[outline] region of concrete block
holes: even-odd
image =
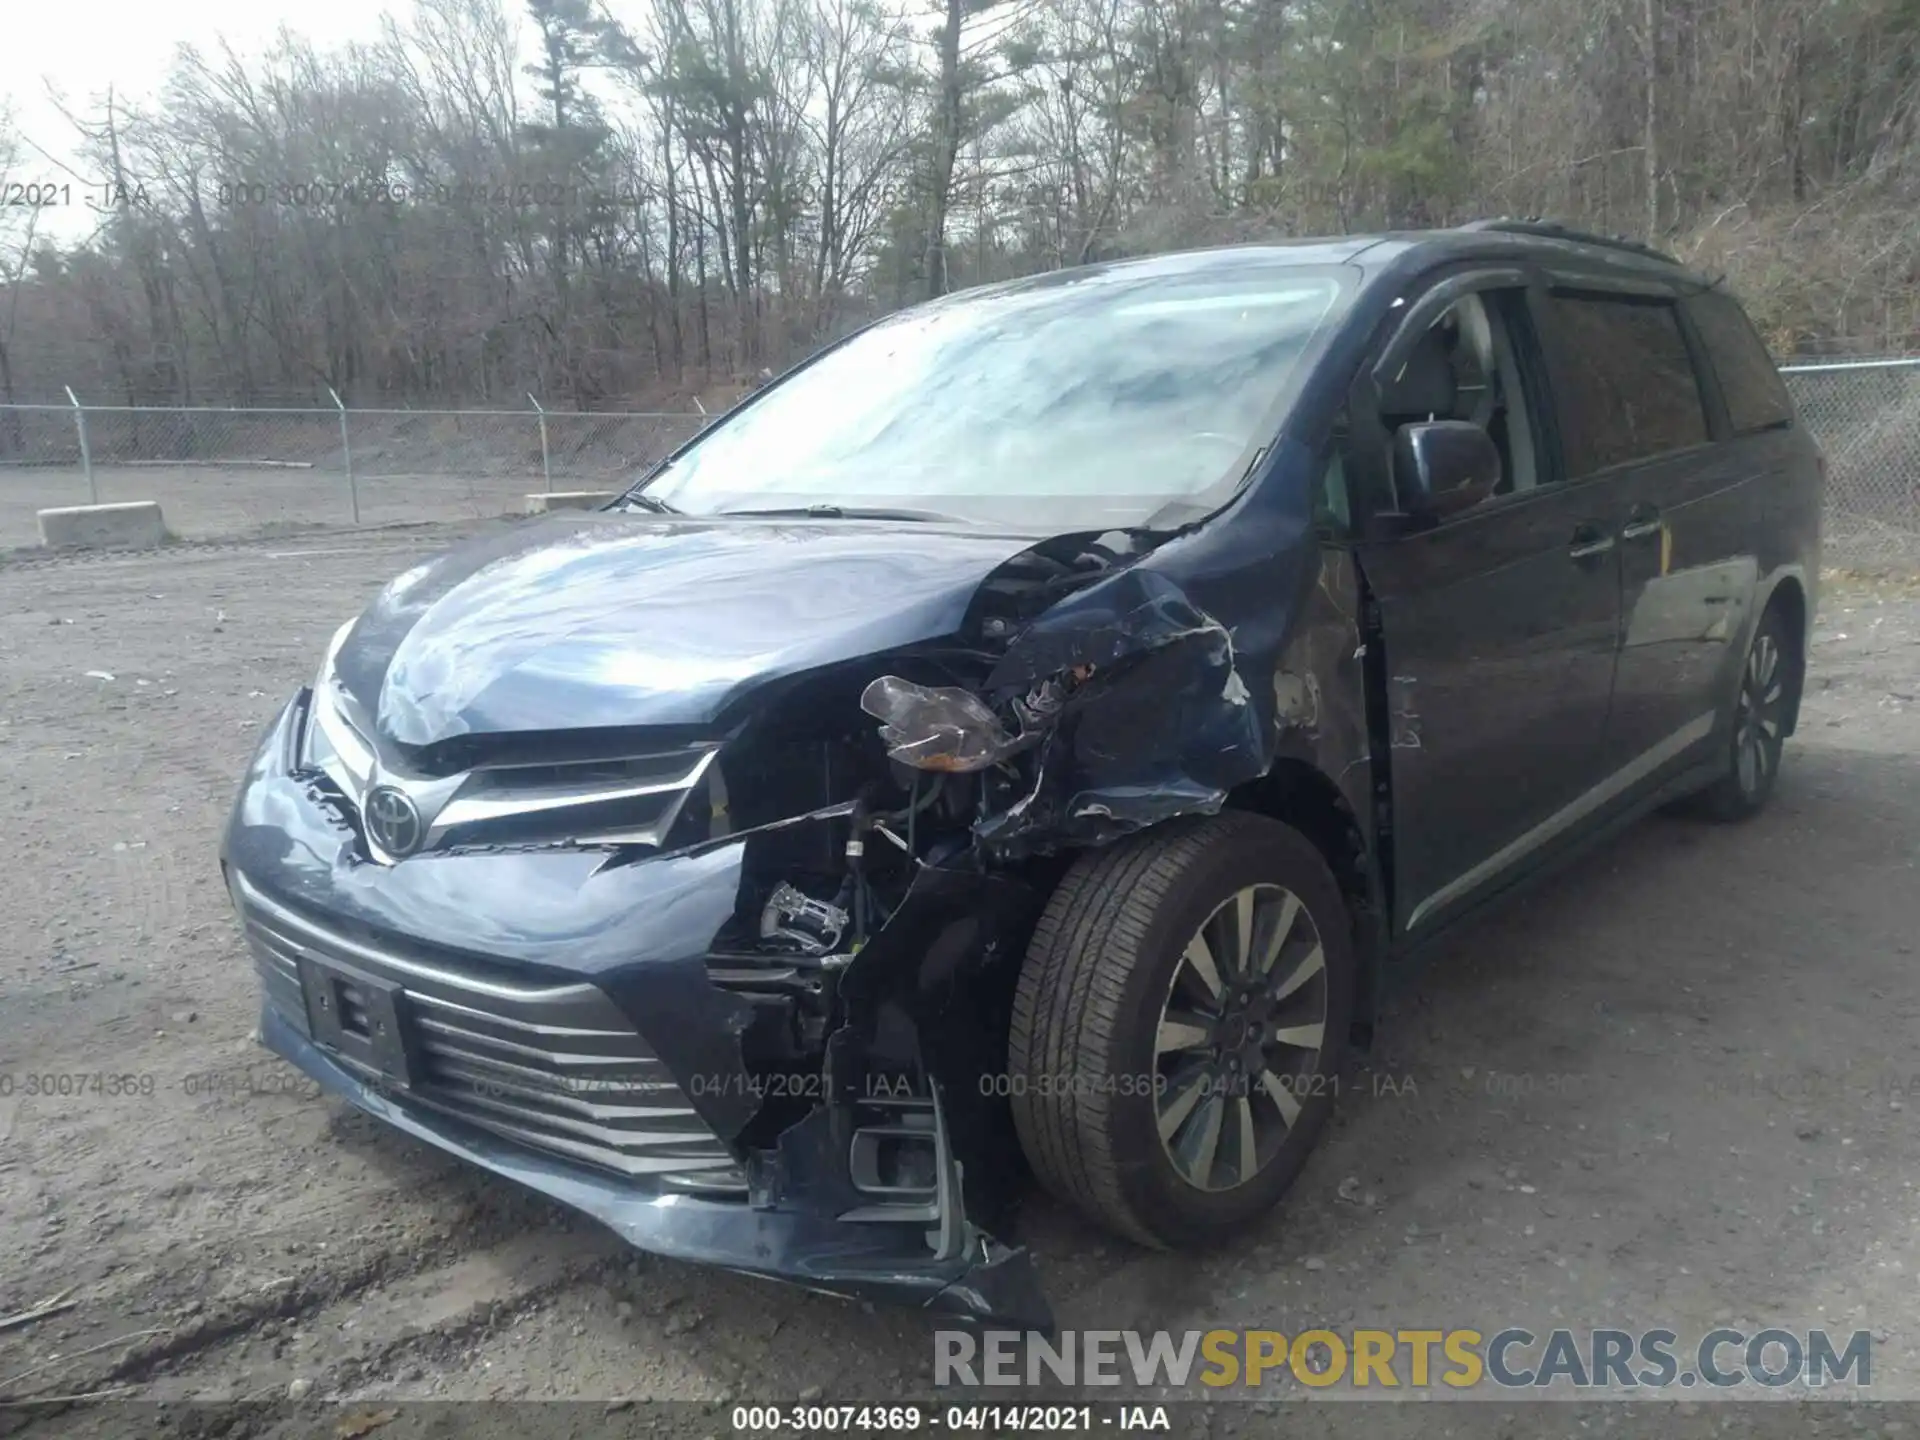
[[[152,548],[164,543],[167,535],[159,503],[147,501],[41,509],[37,516],[43,545],[49,548],[66,549]]]
[[[532,515],[561,510],[580,510],[597,508],[613,500],[618,492],[584,491],[571,491],[531,494],[526,497],[526,513]]]

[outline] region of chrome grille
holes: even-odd
[[[363,814],[367,795],[377,786],[393,787],[409,796],[425,827],[418,850],[507,841],[661,846],[718,753],[711,743],[590,760],[488,764],[450,775],[418,775],[392,754],[383,754],[372,727],[355,702],[327,674],[330,660],[313,687],[299,764],[324,774],[355,814]],[[367,835],[369,858],[386,865],[402,857],[386,853]]]
[[[588,983],[539,984],[484,976],[448,957],[423,958],[338,933],[270,899],[236,873],[231,880],[246,939],[270,1004],[304,1034],[313,1039],[299,965],[303,957],[400,985],[415,1077],[402,1102],[434,1109],[527,1145],[629,1176],[648,1176],[683,1188],[731,1191],[745,1188],[734,1158],[697,1116],[681,1087],[607,995]],[[330,1056],[370,1081],[380,1074],[353,1057],[330,1050]]]

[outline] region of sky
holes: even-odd
[[[77,115],[98,115],[110,84],[121,96],[142,97],[155,93],[166,76],[176,45],[185,40],[213,52],[223,36],[243,55],[263,52],[283,25],[324,46],[377,38],[381,13],[395,7],[386,0],[135,0],[4,0],[5,19],[0,21],[0,103],[11,107],[15,129],[31,142],[9,182],[81,182],[62,165],[98,184],[77,156],[72,129],[48,96],[49,81]],[[98,218],[76,194],[71,205],[51,207],[40,216],[39,231],[63,240],[76,240],[91,232]]]
[[[243,57],[267,51],[282,27],[307,38],[321,49],[379,38],[382,14],[407,15],[410,0],[143,0],[0,0],[0,109],[10,109],[14,131],[24,139],[19,164],[4,177],[7,183],[68,185],[71,202],[42,209],[34,219],[34,233],[68,245],[88,238],[101,221],[104,179],[79,154],[76,134],[48,91],[56,91],[69,111],[93,124],[103,117],[109,85],[117,97],[138,101],[156,94],[170,70],[177,45],[188,42],[215,56],[223,38]],[[21,214],[0,215],[0,235],[19,235]],[[968,39],[973,47],[995,30],[990,17]],[[626,16],[641,7],[629,0],[614,0],[613,13]],[[931,5],[919,5],[923,19],[936,13]],[[522,54],[527,44],[523,17]]]

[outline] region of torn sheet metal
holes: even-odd
[[[1358,577],[1344,553],[1324,549],[1302,505],[1311,458],[1289,448],[1278,462],[1299,472],[1299,483],[1255,487],[1240,503],[1270,511],[1184,535],[1058,603],[1014,639],[982,689],[1000,700],[1076,667],[1091,667],[1091,678],[1074,689],[1034,754],[1024,759],[1031,788],[1008,805],[975,821],[974,834],[989,857],[1004,858],[1060,847],[1104,843],[1178,815],[1216,814],[1234,789],[1266,775],[1283,754],[1299,757],[1334,778],[1357,816],[1370,814],[1368,750],[1363,707],[1330,698],[1362,695]]]
[[[1165,574],[1136,566],[1062,604],[1021,636],[987,681],[989,691],[1028,685],[1074,666],[1092,666],[1092,676],[1064,705],[1035,762],[1033,790],[1007,810],[980,819],[975,834],[993,850],[1018,849],[1022,836],[1057,843],[1097,843],[1180,814],[1217,812],[1233,786],[1261,774],[1269,752],[1262,715],[1241,672],[1232,632],[1224,622],[1197,605]]]
[[[884,1249],[898,1271],[913,1247],[925,1246],[911,1264],[913,1284],[944,1275],[946,1287],[925,1302],[932,1308],[1050,1329],[1052,1318],[1027,1251],[1004,1243],[989,1231],[1009,1219],[1024,1168],[1005,1100],[979,1081],[1004,1065],[1005,1012],[1022,950],[1014,940],[1030,929],[1043,897],[1020,878],[983,871],[963,851],[952,865],[922,864],[897,907],[845,968],[837,988],[842,1022],[828,1039],[823,1065],[825,1103],[780,1134],[772,1151],[755,1153],[748,1173],[757,1207],[835,1216],[850,1229],[841,1254],[879,1243],[853,1235],[891,1236]],[[858,1187],[846,1160],[859,1124],[899,1123],[902,1101],[891,1077],[912,1077],[913,1094],[930,1115],[936,1177],[930,1197],[888,1201]],[[888,1096],[885,1113],[876,1113],[875,1096]]]

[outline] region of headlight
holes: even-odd
[[[326,770],[337,755],[326,734],[323,722],[318,712],[321,706],[330,703],[324,691],[316,686],[311,695],[298,750],[297,762],[300,770]]]
[[[329,640],[312,684],[312,693],[298,755],[300,766],[305,769],[324,768],[336,752],[326,737],[320,711],[333,703],[331,696],[335,657],[355,621],[350,619],[337,629]]]
[[[336,656],[356,621],[350,618],[333,633],[325,649],[314,684],[316,690],[321,689],[330,682]]]
[[[973,772],[987,768],[1016,747],[990,708],[970,692],[956,687],[927,688],[894,676],[881,676],[868,686],[861,697],[861,709],[882,722],[880,732],[891,757],[915,769],[955,773]]]

